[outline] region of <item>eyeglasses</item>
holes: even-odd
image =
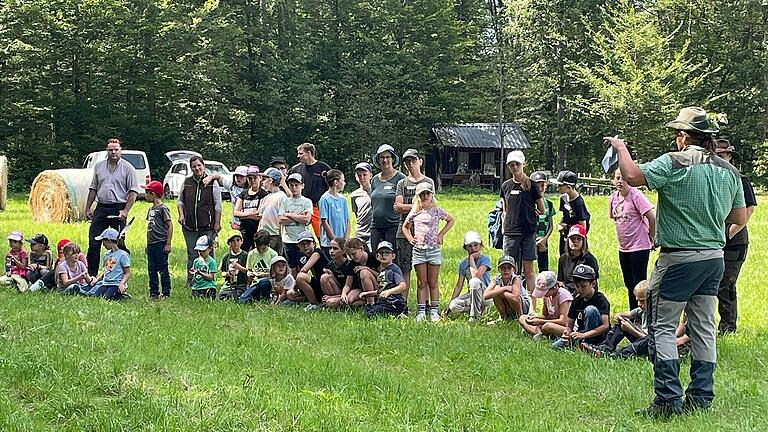
[[[342,250],[339,247],[331,245],[330,247],[329,245],[329,249],[332,250]]]
[[[388,251],[381,251],[377,252],[377,255],[382,256],[387,256],[392,254],[394,252]]]

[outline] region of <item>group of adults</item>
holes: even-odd
[[[631,156],[623,139],[609,137],[604,140],[617,153],[620,177],[630,186],[645,186],[659,192],[655,245],[660,246],[660,255],[651,273],[647,319],[651,358],[653,364],[655,399],[643,413],[654,416],[666,416],[709,407],[714,397],[713,379],[716,357],[715,332],[715,309],[719,293],[721,309],[721,332],[735,331],[736,315],[735,279],[745,258],[748,240],[745,225],[756,203],[750,183],[728,162],[735,151],[726,140],[716,141],[717,125],[702,108],[690,107],[681,110],[677,118],[666,125],[674,131],[678,151],[667,153],[650,162],[638,165]],[[401,158],[392,146],[382,145],[376,151],[372,162],[379,171],[375,176],[371,164],[362,161],[353,169],[360,187],[349,195],[356,217],[356,236],[375,246],[383,240],[395,245],[397,260],[407,282],[410,278],[412,245],[402,235],[402,224],[411,207],[418,184],[426,183],[434,189],[434,182],[421,172],[423,161],[417,150],[409,149],[401,156],[407,175],[397,169]],[[94,239],[108,226],[121,229],[140,189],[132,166],[120,157],[120,141],[113,139],[107,143],[107,160],[96,165],[86,207],[86,214],[91,220],[89,248],[87,256],[89,272],[95,275],[99,267],[99,242]],[[533,261],[540,246],[534,237],[538,216],[545,213],[541,192],[523,172],[525,159],[521,152],[511,152],[507,159],[511,177],[501,187],[504,215],[504,253],[519,259],[529,291],[533,290]],[[205,234],[214,238],[221,228],[221,195],[216,182],[205,181],[205,166],[201,157],[190,159],[192,175],[186,179],[178,201],[179,218],[187,245],[188,267],[196,256],[194,240]],[[288,172],[301,174],[305,184],[303,195],[313,202],[311,225],[316,235],[320,235],[319,200],[328,187],[322,174],[331,167],[317,159],[314,144],[304,143],[297,147],[298,163]],[[684,398],[679,378],[680,364],[675,342],[675,330],[683,311],[687,312],[688,328],[692,343],[691,380]],[[287,172],[285,159],[273,159],[272,168]],[[91,211],[94,200],[99,204]]]

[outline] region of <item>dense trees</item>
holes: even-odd
[[[577,171],[594,171],[602,152],[601,135],[618,133],[629,138],[641,160],[667,148],[672,139],[661,123],[683,105],[697,104],[728,114],[730,122],[724,133],[744,149],[746,172],[768,173],[768,77],[767,11],[760,0],[621,2],[579,0],[187,0],[171,2],[155,0],[7,0],[0,4],[0,151],[11,157],[13,189],[25,191],[40,169],[79,165],[85,153],[101,148],[107,136],[120,136],[129,148],[149,150],[155,176],[160,176],[166,166],[162,152],[188,147],[230,164],[245,160],[263,164],[274,155],[292,156],[296,144],[309,139],[322,147],[321,157],[346,169],[385,142],[400,148],[425,145],[428,128],[435,123],[515,121],[522,125],[535,148],[530,153],[537,165],[554,170],[565,164]]]

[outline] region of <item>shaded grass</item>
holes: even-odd
[[[737,335],[720,339],[715,404],[712,412],[661,423],[633,416],[632,412],[648,403],[651,396],[651,367],[644,361],[609,361],[569,352],[553,352],[546,343],[536,343],[522,336],[517,324],[468,326],[465,319],[447,320],[437,325],[392,319],[367,320],[355,312],[305,313],[301,310],[192,300],[184,290],[184,252],[181,236],[176,236],[171,263],[175,289],[171,300],[153,303],[146,299],[145,257],[142,250],[146,204],[140,204],[131,212],[138,217],[128,239],[135,272],[129,284],[134,300],[118,303],[40,293],[25,295],[0,290],[0,430],[450,430],[526,428],[530,430],[764,430],[767,403],[765,369],[766,306],[759,296],[760,269],[768,259],[761,247],[768,231],[759,210],[750,224],[752,248],[740,282],[740,329]],[[440,195],[440,204],[457,218],[457,225],[447,237],[440,283],[445,304],[453,287],[463,231],[473,229],[485,234],[485,215],[494,200],[490,195]],[[601,265],[601,287],[617,310],[626,308],[626,298],[616,257],[616,242],[612,227],[605,217],[606,198],[586,198],[594,219],[590,245]],[[21,228],[27,236],[42,231],[54,241],[64,236],[86,244],[87,224],[34,226],[22,200],[14,196],[8,212],[0,213],[0,233]],[[490,251],[494,262],[499,251]]]

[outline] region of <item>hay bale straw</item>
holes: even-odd
[[[7,205],[8,174],[8,161],[6,156],[0,156],[0,210],[5,210]]]
[[[88,193],[93,174],[93,169],[62,169],[60,170],[47,170],[40,173],[33,182],[29,198],[29,204],[33,220],[37,223],[58,223],[75,222],[85,219],[84,211]]]

